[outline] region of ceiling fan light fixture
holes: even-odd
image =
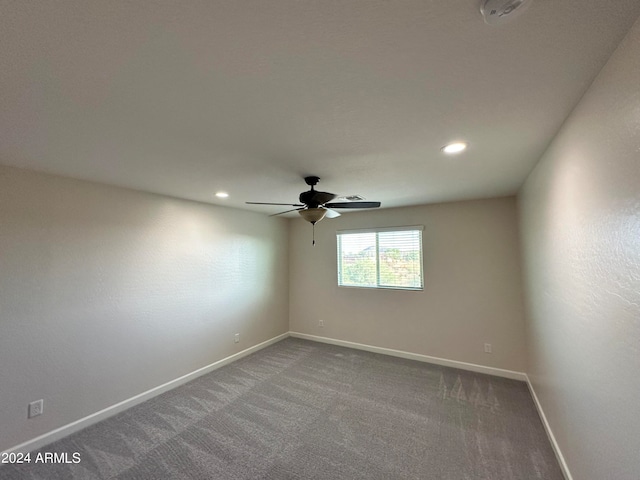
[[[216,193],[215,196],[219,198],[228,198],[229,196],[228,192],[220,191]]]
[[[299,210],[298,212],[308,223],[314,224],[320,221],[326,216],[327,210],[323,208],[306,208],[308,209]]]

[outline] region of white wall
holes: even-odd
[[[312,226],[301,219],[292,220],[290,231],[290,324],[293,331],[516,371],[524,372],[524,319],[515,198],[505,198],[361,212],[344,213],[340,218],[323,220],[316,225],[316,247],[311,244]],[[413,291],[346,288],[337,286],[336,230],[402,225],[423,225],[424,265],[425,289],[419,292]],[[484,354],[484,342],[493,344],[493,354]],[[318,327],[318,319],[324,319],[324,328]]]
[[[0,167],[0,450],[6,449],[176,378],[288,330],[288,286],[287,221],[262,215],[9,168]],[[43,397],[45,414],[27,421],[27,403]],[[233,344],[233,333],[241,333],[241,343]]]
[[[640,20],[635,25],[567,121],[539,164],[529,177],[520,195],[521,214],[528,302],[528,374],[573,477],[580,480],[637,480],[640,476],[640,94]]]

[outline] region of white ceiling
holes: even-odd
[[[358,194],[389,207],[514,194],[563,122],[640,13],[639,0],[536,0],[525,14],[500,27],[486,26],[479,12],[479,0],[368,0],[86,1],[0,0],[0,163],[212,203],[274,213],[279,207],[245,206],[244,201],[296,202],[299,192],[308,189],[300,177],[311,174],[322,177],[319,189],[340,194]],[[469,150],[456,158],[443,155],[439,148],[455,138],[469,141]],[[222,201],[212,195],[218,190],[228,190],[230,198]]]

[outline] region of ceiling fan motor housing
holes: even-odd
[[[308,176],[304,178],[306,185],[311,186],[311,190],[301,193],[298,200],[309,208],[315,208],[334,199],[336,195],[331,193],[318,191],[314,190],[314,186],[319,182],[320,178],[316,176]]]
[[[331,193],[325,192],[316,191],[312,189],[312,190],[301,193],[299,197],[299,201],[310,208],[317,208],[317,207],[333,200],[337,195]]]

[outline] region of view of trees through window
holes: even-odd
[[[386,231],[355,233],[338,233],[338,283],[342,286],[352,286],[376,288],[423,289],[421,230],[415,230]]]

